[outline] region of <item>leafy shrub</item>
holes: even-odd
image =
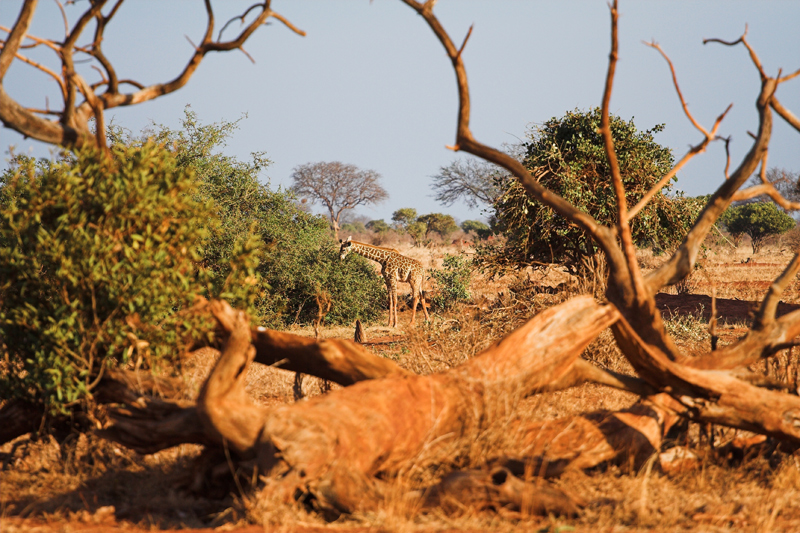
[[[217,152],[237,128],[238,121],[201,124],[194,112],[186,108],[182,130],[176,132],[161,125],[155,135],[160,141],[174,146],[178,163],[195,171],[200,181],[200,193],[203,198],[213,201],[220,220],[219,231],[211,231],[203,246],[203,264],[218,277],[227,277],[231,258],[243,243],[255,239],[262,244],[256,278],[259,294],[250,313],[265,326],[281,327],[294,322],[308,323],[316,318],[316,293],[326,291],[332,297],[332,308],[325,321],[339,324],[352,323],[357,317],[366,322],[376,319],[385,304],[382,281],[367,260],[361,257],[343,263],[338,260],[338,247],[331,237],[328,222],[322,217],[305,212],[299,207],[293,192],[280,189],[272,190],[259,182],[259,174],[271,164],[263,153],[254,153],[250,162],[244,162]]]
[[[437,308],[445,310],[451,308],[457,303],[470,300],[471,296],[469,290],[469,286],[471,275],[471,263],[466,257],[455,255],[446,254],[443,261],[443,265],[441,269],[432,271],[432,277],[436,280],[439,290],[438,294],[434,295],[432,302]]]
[[[585,112],[573,111],[560,118],[553,118],[531,131],[525,144],[524,164],[531,170],[549,169],[539,180],[541,184],[589,214],[602,224],[615,224],[617,208],[610,172],[601,136],[597,131],[601,118],[600,108]],[[582,259],[597,254],[597,245],[583,231],[548,207],[532,200],[517,181],[508,182],[503,194],[495,204],[495,214],[498,226],[507,236],[507,242],[501,246],[483,248],[480,252],[481,259],[503,266],[515,266],[547,262],[563,262],[575,273],[581,270]],[[638,131],[633,122],[610,116],[611,128],[629,207],[633,205],[673,166],[672,152],[654,141],[654,135],[664,128],[660,125],[645,131]],[[667,249],[677,244],[684,236],[699,211],[694,202],[668,196],[669,185],[661,190],[631,222],[633,237],[636,243]]]
[[[197,264],[202,256],[201,244],[217,226],[210,203],[198,198],[198,182],[191,171],[181,167],[171,153],[152,141],[133,148],[114,144],[110,158],[92,149],[79,150],[71,157],[53,164],[22,159],[3,176],[0,191],[0,335],[9,369],[0,375],[0,397],[21,398],[44,405],[50,413],[63,412],[85,398],[107,367],[126,363],[136,349],[145,348],[151,366],[177,357],[180,341],[186,335],[198,336],[202,330],[175,312],[191,304],[198,295],[215,295],[248,301],[251,286],[247,282],[256,264],[251,250],[239,249],[242,261],[228,269],[236,271],[227,293]]]

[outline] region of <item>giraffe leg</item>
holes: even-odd
[[[413,306],[411,323],[413,324],[415,319],[417,303],[421,301],[423,310],[426,320],[430,320],[429,314],[427,310],[425,299],[422,289],[422,277],[416,283],[412,282],[409,282],[411,286],[412,290],[413,298]]]
[[[421,292],[419,288],[413,281],[408,281],[411,287],[412,297],[412,311],[411,322],[412,326],[415,322],[415,319],[417,307],[419,300]]]
[[[391,328],[392,324],[393,302],[392,297],[392,292],[391,283],[387,279],[387,291],[388,299],[389,317],[388,326]]]
[[[396,327],[398,322],[397,287],[397,281],[393,277],[391,287],[390,320],[390,324],[392,327]]]

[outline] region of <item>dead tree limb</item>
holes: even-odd
[[[104,15],[103,11],[109,0],[93,1],[82,13],[70,29],[63,8],[62,13],[67,30],[63,40],[43,39],[27,34],[37,7],[37,0],[25,0],[16,21],[7,38],[0,40],[0,120],[6,126],[28,137],[52,144],[73,148],[85,145],[105,146],[104,112],[111,108],[138,104],[176,91],[186,85],[206,55],[212,52],[224,52],[238,49],[244,52],[243,45],[254,32],[271,18],[275,18],[299,35],[306,35],[285,18],[272,10],[270,0],[255,3],[239,18],[245,26],[230,40],[223,40],[221,30],[217,39],[213,38],[215,16],[210,0],[205,1],[207,20],[204,34],[184,67],[172,80],[147,86],[132,80],[120,80],[117,72],[102,50],[105,30],[123,2],[119,0]],[[41,44],[45,44],[54,50],[60,68],[50,68],[45,65],[31,65],[46,73],[62,72],[56,77],[63,96],[63,107],[57,112],[58,120],[53,122],[41,116],[40,112],[30,106],[23,106],[10,96],[3,87],[3,79],[13,59],[26,60],[18,55],[25,38]],[[100,82],[88,83],[76,69],[75,55],[87,55],[102,78]],[[77,42],[92,21],[96,24],[91,44],[78,47]],[[137,89],[127,93],[121,90],[121,85],[129,85]],[[96,119],[97,126],[92,134],[89,123],[92,118]],[[254,16],[245,24],[245,17],[252,12]],[[83,101],[78,101],[79,94],[83,96]]]
[[[504,397],[516,390],[521,396],[567,374],[582,350],[603,330],[616,320],[617,314],[613,307],[600,305],[587,297],[579,297],[543,312],[469,362],[445,373],[427,376],[399,375],[364,381],[317,398],[267,411],[254,405],[243,392],[242,376],[255,355],[243,315],[219,301],[209,307],[229,334],[222,356],[210,375],[196,407],[206,437],[217,446],[226,445],[242,459],[254,459],[264,473],[279,474],[287,499],[299,491],[313,494],[323,508],[340,512],[375,504],[378,492],[376,475],[390,475],[422,454],[436,461],[462,437],[480,429],[485,422],[486,399]],[[111,411],[110,435],[129,445],[117,430],[123,418],[128,425],[124,428],[140,438],[143,432],[132,428],[137,422],[119,411]],[[178,416],[183,423],[187,414]]]

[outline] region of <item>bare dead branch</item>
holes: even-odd
[[[69,25],[66,13],[62,3],[60,0],[55,0],[56,3],[60,11],[64,25],[64,37],[66,38],[69,32]]]
[[[723,119],[732,107],[731,103],[722,114],[718,116],[710,132],[701,126],[694,118],[690,112],[680,89],[673,63],[669,57],[657,43],[653,42],[649,43],[645,42],[646,45],[657,50],[668,63],[676,92],[678,96],[685,114],[690,121],[704,136],[704,140],[697,145],[692,147],[676,165],[664,176],[659,181],[651,190],[647,192],[629,212],[629,217],[633,218],[640,210],[644,208],[654,195],[664,187],[690,159],[696,155],[704,152],[710,142],[716,138],[716,133]],[[727,164],[726,166],[726,178],[727,176]]]
[[[800,119],[789,110],[784,107],[777,99],[774,95],[769,103],[775,111],[794,128],[800,133]]]
[[[102,50],[103,35],[109,22],[119,10],[123,0],[116,0],[108,15],[104,16],[102,10],[109,0],[98,0],[89,4],[72,28],[68,27],[63,44],[26,35],[37,2],[33,0],[27,0],[24,5],[0,55],[0,82],[26,36],[35,43],[47,45],[58,53],[62,66],[59,84],[65,99],[59,122],[50,122],[32,113],[11,98],[0,85],[0,118],[4,125],[22,134],[45,142],[71,147],[78,147],[85,143],[96,144],[98,137],[91,135],[88,122],[93,117],[98,120],[99,130],[104,130],[103,117],[105,110],[120,106],[134,105],[178,90],[188,82],[205,55],[211,52],[239,49],[252,61],[254,60],[243,47],[244,42],[272,15],[294,32],[305,35],[283,17],[270,11],[269,0],[255,4],[252,9],[261,9],[260,14],[230,41],[213,41],[214,14],[209,0],[204,1],[208,20],[202,42],[194,48],[194,52],[182,71],[172,81],[147,86],[131,80],[119,81],[115,69]],[[77,52],[87,53],[91,60],[96,60],[105,73],[103,82],[78,88],[75,76],[75,60],[73,56]],[[84,47],[75,45],[91,20],[97,21],[92,44]],[[77,92],[86,93],[87,86],[93,93],[103,86],[107,86],[105,92],[95,98],[86,97],[82,103],[77,104]],[[121,83],[137,88],[134,92],[126,94],[119,93]],[[64,21],[63,6],[58,2]]]
[[[281,22],[289,29],[295,33],[301,36],[306,36],[306,32],[300,29],[295,26],[287,19],[283,16],[271,10],[271,17],[275,18]]]
[[[474,23],[473,25],[471,25],[462,43],[462,44],[457,53],[457,57],[460,57],[472,33],[474,27]]]
[[[623,270],[613,266],[624,264],[624,258],[617,248],[615,232],[611,229],[601,225],[590,215],[578,209],[558,195],[542,186],[520,162],[507,154],[476,141],[469,128],[470,112],[470,95],[466,72],[463,60],[453,42],[433,12],[434,2],[421,3],[415,0],[402,1],[420,15],[426,22],[444,48],[450,60],[456,76],[459,102],[456,137],[456,142],[450,149],[462,150],[482,158],[506,169],[513,174],[532,197],[547,205],[591,235],[607,255],[613,271],[617,272]]]
[[[2,81],[21,44],[23,39],[26,35],[27,31],[30,26],[37,2],[36,0],[26,0],[14,25],[11,31],[4,28],[9,34],[0,53],[0,83]]]
[[[732,197],[732,201],[742,201],[751,199],[763,195],[769,196],[774,202],[787,211],[800,210],[800,202],[794,202],[787,199],[778,191],[772,183],[763,183],[739,191]]]
[[[759,130],[754,143],[736,170],[714,193],[680,246],[662,266],[646,276],[647,283],[653,293],[662,287],[676,282],[686,276],[692,269],[703,240],[721,214],[730,204],[737,191],[754,172],[768,147],[772,129],[772,115],[769,103],[778,84],[773,79],[767,78],[762,81],[762,86],[756,104],[759,114]]]
[[[721,39],[715,38],[703,39],[703,45],[711,42],[718,43],[728,46],[734,46],[740,43],[745,46],[749,53],[752,61],[759,72],[762,81],[766,80],[768,77],[764,71],[760,60],[755,52],[746,39],[748,29],[746,24],[745,30],[741,37],[734,41],[726,41]]]
[[[785,76],[778,76],[778,83],[782,83],[786,81],[788,81],[800,75],[800,69],[799,69],[794,72]]]

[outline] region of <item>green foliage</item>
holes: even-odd
[[[406,229],[410,225],[417,221],[417,211],[412,208],[402,208],[395,211],[392,216],[392,219],[400,229]]]
[[[211,233],[204,246],[203,263],[220,278],[227,274],[229,259],[242,243],[254,239],[262,244],[256,279],[259,296],[251,307],[251,315],[266,326],[281,327],[294,322],[309,322],[316,318],[316,293],[326,291],[332,297],[332,308],[325,320],[329,323],[345,324],[359,318],[363,321],[375,320],[384,306],[383,282],[365,258],[343,263],[338,260],[338,248],[331,238],[328,223],[324,218],[310,214],[300,209],[291,190],[271,190],[257,180],[261,172],[270,163],[261,153],[253,154],[251,162],[244,162],[215,152],[237,128],[237,122],[224,122],[201,125],[195,113],[186,109],[182,131],[173,131],[162,126],[156,135],[161,140],[174,146],[180,163],[194,170],[201,179],[201,194],[214,202],[221,221],[221,231]]]
[[[367,229],[364,223],[360,221],[354,221],[343,224],[340,229],[343,234],[347,234],[349,235],[361,233],[366,233]]]
[[[412,223],[406,228],[406,232],[411,236],[414,241],[414,244],[418,246],[422,244],[425,239],[427,232],[427,226],[425,223],[417,221]]]
[[[384,220],[380,219],[378,220],[373,220],[366,223],[365,228],[376,233],[385,233],[391,230],[391,228]]]
[[[783,234],[796,226],[796,221],[772,202],[756,202],[728,208],[719,219],[733,235],[747,234],[751,237],[753,253],[758,253],[763,245],[766,238],[775,235]]]
[[[433,296],[432,302],[437,308],[445,310],[451,308],[457,303],[467,301],[471,298],[469,288],[471,273],[471,261],[463,256],[446,254],[444,258],[442,268],[437,270],[432,271],[432,277],[436,280],[439,290],[437,294]]]
[[[473,220],[465,220],[460,226],[462,230],[466,233],[473,232],[481,238],[486,238],[491,234],[491,230],[489,226],[481,221]]]
[[[192,304],[197,295],[209,295],[213,282],[205,269],[198,267],[202,243],[218,225],[211,203],[198,197],[198,182],[192,171],[180,166],[173,155],[154,142],[132,147],[114,144],[110,158],[92,149],[83,149],[63,161],[51,163],[19,159],[4,175],[0,184],[0,332],[7,369],[0,376],[0,398],[18,397],[44,405],[50,413],[62,412],[86,398],[104,368],[126,363],[131,356],[144,354],[151,366],[178,356],[178,346],[185,335],[195,336],[205,329],[174,312]],[[242,279],[253,274],[254,260],[237,264]]]
[[[458,226],[455,222],[454,218],[450,215],[446,215],[441,213],[431,213],[417,218],[417,222],[425,223],[426,227],[425,238],[431,232],[437,233],[443,238],[447,238],[448,235],[458,230]]]
[[[427,234],[427,224],[418,220],[417,211],[412,208],[401,208],[393,213],[392,220],[399,231],[406,233],[413,239],[415,245],[418,246],[422,244]]]
[[[539,182],[603,224],[612,225],[616,223],[616,200],[601,136],[597,131],[601,116],[599,107],[587,112],[573,111],[560,118],[554,118],[535,128],[528,135],[529,140],[525,145],[524,163],[530,170],[546,168],[551,171],[540,178]],[[582,258],[593,256],[597,251],[596,245],[584,232],[549,208],[530,199],[518,182],[512,181],[494,206],[498,227],[507,235],[507,242],[501,247],[482,250],[482,259],[490,259],[496,264],[511,266],[524,265],[536,262],[563,262],[574,270],[580,268]],[[662,124],[642,132],[632,123],[611,115],[610,122],[628,205],[633,206],[673,165],[672,152],[654,141],[654,134],[663,130]],[[692,224],[697,213],[694,202],[668,195],[671,186],[667,184],[630,223],[635,243],[667,249],[678,244]]]

